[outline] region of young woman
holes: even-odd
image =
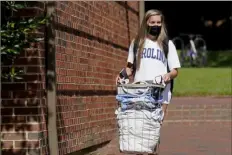
[[[162,76],[164,81],[167,85],[163,93],[163,97],[164,101],[162,105],[163,111],[165,116],[168,105],[170,103],[171,99],[170,83],[171,79],[177,78],[178,72],[178,68],[181,68],[176,48],[172,41],[168,39],[167,32],[164,20],[163,14],[158,10],[151,10],[147,11],[143,20],[138,34],[135,39],[131,43],[129,48],[129,52],[127,62],[128,63],[126,69],[127,75],[130,76],[134,75],[134,81],[142,81],[153,80],[157,76]],[[133,51],[135,42],[138,48],[137,49],[136,62],[134,62],[134,56],[135,56]],[[118,75],[116,78],[116,83],[121,79]],[[136,70],[133,70],[133,64],[136,63]],[[164,50],[168,43],[168,50]],[[169,68],[170,72],[167,72]]]

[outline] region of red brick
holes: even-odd
[[[13,108],[1,108],[1,115],[12,115],[13,113]]]
[[[44,42],[39,42],[41,43],[34,44],[34,47],[35,49],[29,48],[31,49],[27,49],[25,53],[27,58],[28,56],[30,61],[31,58],[35,58],[33,59],[38,58],[45,57],[45,52],[43,51],[44,49],[43,45],[44,47]],[[36,47],[37,45],[40,49],[41,50],[36,49]],[[40,60],[39,58],[38,60]],[[34,61],[36,61],[35,59]],[[40,65],[40,62],[39,63]]]
[[[33,108],[15,108],[14,113],[15,111],[15,115],[38,115],[40,113],[40,109],[37,107]]]
[[[26,68],[26,73],[37,73],[38,74],[39,73],[44,74],[44,68],[40,66],[29,66],[27,67]]]
[[[35,83],[42,81],[44,81],[44,79],[43,75],[37,75],[39,74],[35,75],[37,74],[32,75],[34,74],[30,75],[27,74],[27,75],[22,76],[24,82],[25,81],[29,83],[29,82],[33,83],[31,82],[37,82]]]
[[[4,83],[2,84],[2,88],[5,92],[5,90],[15,90],[16,87],[18,91],[19,90],[25,90],[25,83]]]
[[[45,84],[43,83],[27,83],[27,90],[36,90],[45,89]]]
[[[32,58],[28,57],[26,58],[20,58],[15,60],[15,65],[44,65],[45,63],[45,59],[43,58]]]
[[[42,97],[44,96],[44,91],[14,91],[13,93],[13,97],[16,98],[32,98],[39,97],[37,98]]]
[[[1,123],[5,124],[6,123],[26,123],[26,117],[24,116],[1,116]]]
[[[39,141],[15,141],[15,148],[19,149],[20,148],[35,148],[39,147]]]
[[[15,131],[19,132],[20,131],[24,131],[25,129],[29,131],[40,131],[41,129],[40,124],[32,124],[26,123],[28,124],[24,123],[26,124],[20,123],[22,124],[15,124]]]
[[[8,108],[15,107],[22,107],[20,108],[24,107],[28,107],[37,106],[41,104],[42,105],[41,103],[43,103],[43,100],[37,99],[28,99],[22,98],[24,99],[11,99],[3,100],[2,102],[2,106],[5,107],[10,107]]]
[[[1,93],[1,98],[4,98],[2,99],[7,98],[11,98],[12,94],[12,91],[8,91],[2,90]]]
[[[5,149],[9,149],[13,148],[13,141],[2,141],[2,147],[0,148]]]
[[[24,133],[1,133],[3,141],[4,140],[23,140],[25,137]]]
[[[27,153],[27,149],[15,149],[9,148],[11,149],[6,149],[2,150],[2,155],[16,155],[14,154],[21,155],[25,155]]]
[[[1,132],[3,133],[4,132],[8,133],[9,132],[14,132],[15,130],[15,126],[12,122],[12,124],[1,124]]]

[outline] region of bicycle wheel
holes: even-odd
[[[207,57],[208,53],[207,49],[206,42],[203,38],[198,36],[194,41],[195,45],[196,45],[197,53],[197,63],[199,67],[205,67],[207,64]]]
[[[186,62],[185,63],[186,59],[186,50],[184,48],[184,42],[182,38],[178,37],[174,37],[172,40],[177,50],[181,65],[184,66]]]

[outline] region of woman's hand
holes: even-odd
[[[178,76],[178,70],[179,69],[175,68],[173,69],[168,73],[164,75],[163,74],[163,79],[166,84],[170,82],[170,81]]]
[[[126,73],[129,78],[132,74],[132,69],[127,67],[126,68]],[[119,73],[116,77],[116,86],[118,84],[121,79],[119,75]]]
[[[118,74],[116,77],[116,86],[118,84],[121,79]]]
[[[171,81],[171,76],[168,72],[167,74],[163,75],[163,79],[166,85],[167,84]]]

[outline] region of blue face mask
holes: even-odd
[[[154,36],[158,36],[160,34],[161,30],[161,26],[148,26],[148,30],[147,28],[148,33]]]

